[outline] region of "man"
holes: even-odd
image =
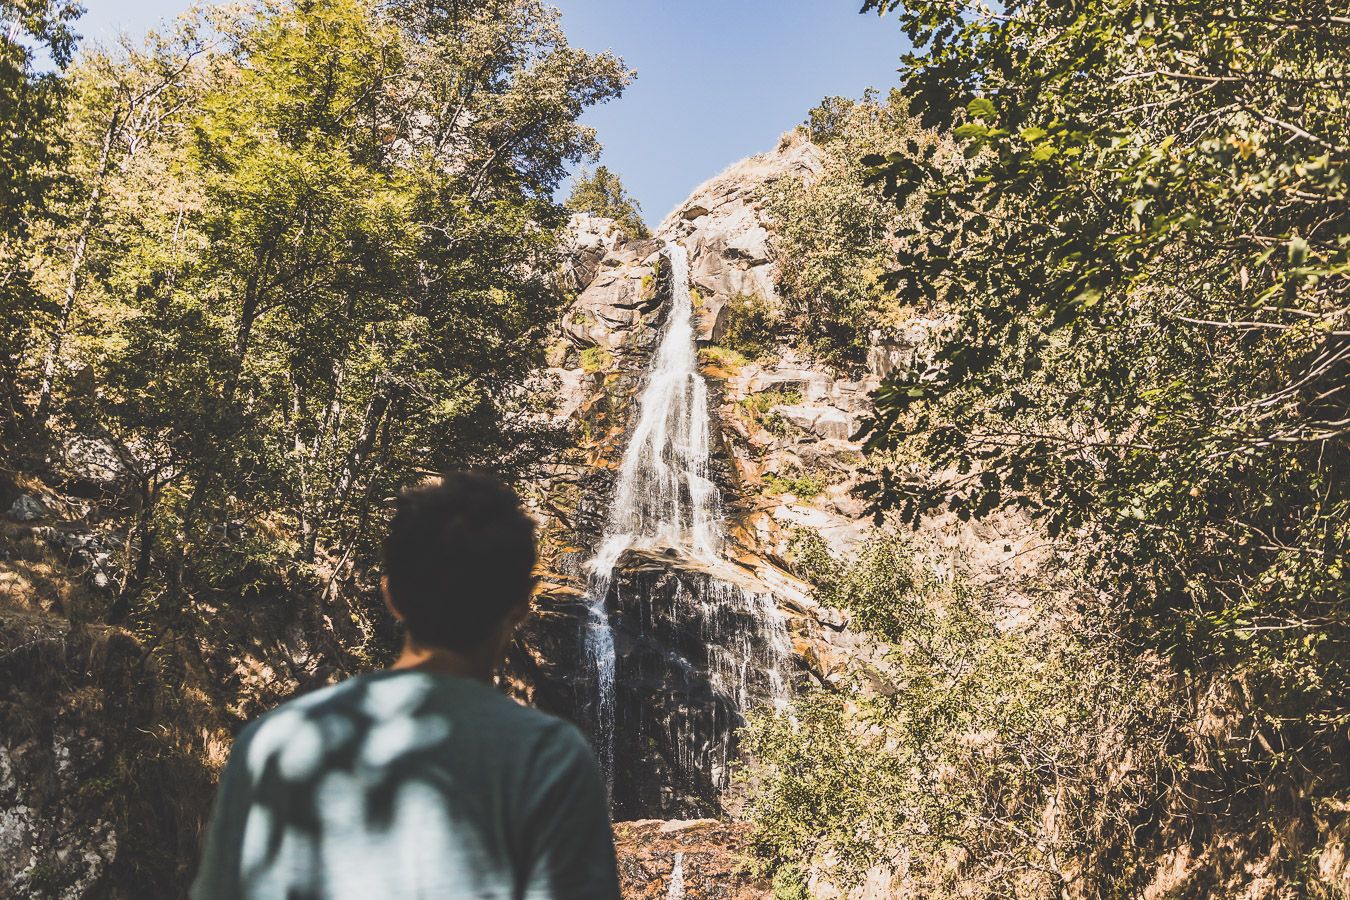
[[[192,896],[198,900],[221,898],[491,898],[495,900],[608,900],[619,897],[614,850],[603,782],[589,747],[574,725],[519,705],[496,691],[490,681],[515,628],[528,614],[535,559],[534,526],[510,488],[485,475],[458,473],[400,496],[385,546],[383,591],[389,608],[407,629],[402,654],[390,670],[362,675],[284,704],[242,730],[224,772]]]

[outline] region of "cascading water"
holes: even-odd
[[[683,863],[684,853],[677,851],[674,858],[672,873],[667,892],[667,900],[685,900],[685,889],[683,873]]]
[[[673,241],[665,247],[671,275],[670,307],[636,406],[636,422],[618,468],[613,501],[596,551],[588,563],[587,616],[585,628],[585,657],[593,679],[595,744],[605,776],[613,788],[617,665],[615,642],[608,606],[620,557],[628,550],[659,552],[680,559],[684,567],[702,574],[679,581],[673,605],[664,615],[685,620],[698,631],[707,681],[717,703],[738,715],[762,698],[781,706],[787,700],[782,671],[790,649],[785,626],[771,598],[737,586],[717,573],[731,574],[720,555],[724,538],[718,488],[712,477],[708,387],[698,369],[686,249]],[[677,747],[678,765],[687,771],[716,770],[702,773],[716,789],[725,785],[731,727],[722,714],[717,739],[700,738],[688,722],[671,726],[670,743]],[[644,629],[653,633],[660,627],[648,602]]]

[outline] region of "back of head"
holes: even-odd
[[[391,602],[400,613],[411,637],[420,644],[458,651],[472,650],[492,635],[507,616],[529,598],[536,555],[534,523],[521,506],[518,496],[506,485],[492,476],[470,472],[453,472],[434,482],[410,489],[399,496],[384,548],[385,573]]]

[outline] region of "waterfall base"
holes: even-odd
[[[738,574],[730,565],[713,567],[667,552],[629,550],[619,558],[605,600],[614,641],[612,809],[616,820],[718,816],[735,804],[731,769],[737,757],[735,730],[744,722],[742,711],[786,702],[791,654],[788,634],[771,600],[746,580],[736,585],[728,579]],[[589,620],[585,599],[567,589],[542,602],[511,657],[507,675],[516,693],[540,708],[574,720],[594,736],[597,693],[577,637]]]
[[[785,674],[790,650],[788,636],[770,600],[673,555],[630,550],[618,564],[606,600],[613,630],[616,660],[612,805],[616,818],[705,816],[721,812],[732,784],[731,767],[736,758],[736,729],[744,723],[743,711],[786,702]],[[582,685],[582,698],[594,696],[592,686]]]

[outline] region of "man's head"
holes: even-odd
[[[405,491],[396,502],[396,509],[384,547],[387,600],[417,644],[460,652],[474,651],[499,638],[507,621],[519,618],[528,607],[536,558],[535,527],[511,489],[492,476],[469,472],[452,472],[435,482]]]

